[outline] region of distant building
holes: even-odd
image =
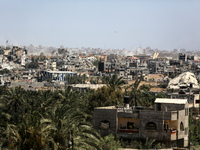
[[[179,54],[179,60],[182,60],[184,63],[186,60],[186,54],[180,53]]]
[[[67,76],[77,76],[77,73],[76,72],[64,71],[42,71],[42,81],[48,80],[49,79],[53,81],[67,81]]]
[[[111,55],[107,55],[107,61],[109,62],[113,61],[111,62],[115,61],[115,62],[119,60],[119,56],[116,54],[109,54]]]
[[[195,94],[192,92],[185,92],[187,91],[180,90],[179,92],[173,93],[168,93],[168,94],[171,98],[186,99],[188,100],[189,108],[195,108],[199,109],[199,100],[200,94]]]
[[[194,60],[194,55],[187,55],[187,61],[190,60]]]
[[[98,70],[99,72],[103,72],[107,73],[115,71],[116,69],[120,68],[120,63],[114,62],[115,63],[107,62],[99,62],[98,65]]]

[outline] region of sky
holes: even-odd
[[[109,49],[123,49],[134,50],[140,46],[143,48],[149,47],[161,50],[170,50],[184,48],[187,50],[200,50],[200,0],[0,0],[0,45],[5,45],[6,41],[11,45],[25,45],[27,46],[31,44],[38,46],[38,45],[60,47],[60,46],[77,48],[86,47]]]

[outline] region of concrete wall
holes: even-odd
[[[161,103],[161,111],[174,111],[183,110],[185,108],[185,104],[175,104],[165,103]]]
[[[159,113],[155,111],[140,111],[140,138],[145,138],[143,139],[147,138],[162,139],[162,134],[159,134],[163,132],[163,114],[161,113]],[[149,122],[152,122],[156,124],[156,130],[152,131],[150,131],[146,130],[145,126],[147,125],[145,124]]]
[[[11,87],[19,86],[24,87],[32,86],[33,87],[44,87],[44,83],[42,82],[11,82]]]
[[[104,135],[111,133],[117,133],[117,123],[118,125],[117,119],[118,121],[117,116],[117,109],[103,109],[95,108],[94,111],[94,128],[101,131],[101,134]],[[100,129],[100,125],[101,121],[104,121],[102,120],[106,120],[110,122],[110,126],[108,130],[107,131],[102,129]]]

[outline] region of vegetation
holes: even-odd
[[[194,113],[196,111],[193,109],[190,110],[189,119],[189,144],[195,149],[197,148],[198,150],[197,146],[198,148],[200,144],[200,120],[198,118],[200,117]]]
[[[31,61],[32,60],[30,63],[26,63],[25,66],[26,69],[37,69],[39,67],[38,64],[39,58],[32,57]]]
[[[65,76],[65,80],[67,81],[67,84],[85,84],[88,77],[87,78],[86,74],[80,75],[80,74],[76,76],[74,75],[75,76],[70,76],[69,74]]]
[[[98,67],[99,60],[97,59],[92,62],[95,67]]]
[[[81,93],[73,92],[70,87],[63,91],[54,91],[56,92],[48,91],[24,91],[21,87],[17,87],[10,89],[5,88],[7,87],[1,87],[0,104],[0,143],[3,148],[16,149],[56,149],[60,150],[65,149],[95,149],[99,150],[104,149],[114,149],[120,146],[120,142],[115,140],[114,135],[109,135],[105,137],[101,137],[97,131],[93,129],[91,122],[93,113],[90,110],[96,106],[89,102],[93,96],[92,95],[96,92],[92,91],[88,91],[87,93]]]
[[[129,95],[132,99],[133,104],[147,107],[152,106],[156,97],[163,97],[167,96],[163,93],[153,96],[150,92],[150,85],[143,85],[139,87],[140,81],[139,79],[133,84],[129,86],[125,86],[125,92],[121,88],[124,83],[123,79],[113,76],[110,78],[101,79],[108,85],[96,90],[88,90],[84,93],[80,93],[72,90],[71,87],[67,87],[64,91],[59,90],[53,91],[26,91],[20,87],[17,87],[9,89],[5,87],[0,87],[0,144],[2,148],[9,149],[18,149],[22,150],[33,149],[52,149],[57,150],[72,149],[85,150],[89,149],[100,150],[106,149],[107,150],[114,150],[120,147],[135,148],[142,149],[154,147],[157,148],[161,148],[165,147],[162,143],[154,144],[155,140],[150,139],[146,139],[146,141],[132,141],[120,140],[112,134],[104,137],[100,136],[99,132],[93,129],[92,122],[93,111],[95,107],[119,105],[123,105],[123,99],[124,95]],[[200,122],[190,116],[190,140],[193,147],[200,144]],[[87,78],[85,75],[76,77],[83,83]],[[69,80],[72,84],[73,78],[67,77],[71,79]],[[189,115],[193,115],[191,111]]]

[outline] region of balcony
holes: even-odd
[[[118,128],[117,133],[120,137],[131,139],[139,138],[139,129],[119,129]]]

